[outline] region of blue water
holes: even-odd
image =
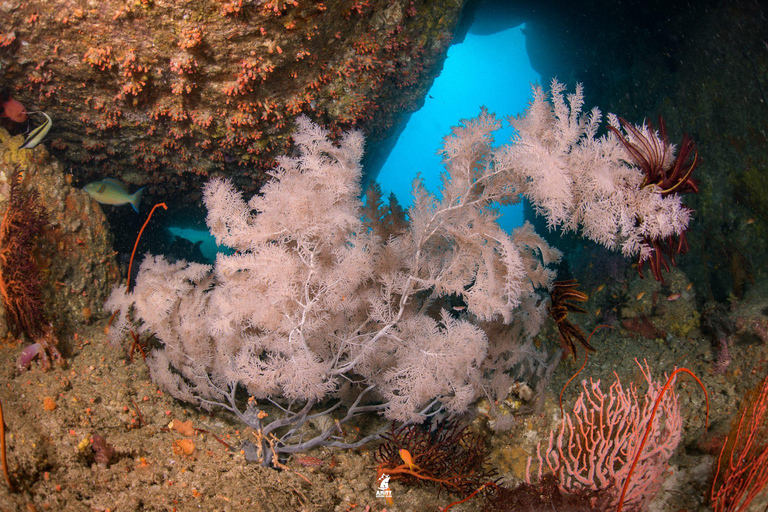
[[[200,250],[205,258],[212,262],[216,259],[216,254],[220,252],[229,253],[229,249],[223,246],[218,246],[215,241],[215,238],[206,230],[175,226],[170,226],[166,229],[170,235],[168,242],[170,244],[176,236],[187,239],[194,244],[201,240]]]
[[[531,66],[525,47],[524,24],[519,26],[489,35],[468,34],[463,43],[450,47],[442,72],[435,81],[423,107],[412,115],[376,179],[380,183],[385,198],[393,191],[404,209],[412,204],[412,180],[419,171],[429,191],[437,193],[439,184],[439,177],[442,171],[441,158],[437,153],[443,138],[459,120],[477,116],[482,105],[501,118],[520,113],[526,108],[531,98],[531,84],[541,82],[541,77]],[[522,206],[518,204],[502,208],[499,223],[508,230],[523,224]],[[513,132],[508,126],[496,133],[496,143],[506,142]]]

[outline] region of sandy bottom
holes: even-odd
[[[322,465],[305,466],[295,457],[287,461],[288,472],[265,468],[245,460],[239,444],[255,434],[225,412],[210,414],[173,399],[152,383],[141,357],[132,363],[105,342],[104,321],[83,329],[68,342],[66,366],[45,372],[36,364],[22,374],[15,369],[21,346],[15,343],[0,347],[0,396],[6,428],[7,456],[14,493],[0,479],[0,510],[44,511],[55,510],[135,511],[140,510],[369,511],[435,511],[460,498],[431,485],[409,486],[392,481],[392,504],[376,497],[375,444],[358,450],[319,449],[303,455],[322,460]],[[704,394],[691,378],[680,377],[677,388],[684,419],[683,441],[671,461],[669,476],[651,508],[658,511],[707,510],[713,461],[742,399],[768,372],[768,344],[754,337],[735,338],[731,350],[733,362],[723,375],[712,372],[713,351],[710,339],[702,335],[686,339],[650,340],[618,328],[600,331],[593,340],[598,350],[591,358],[582,376],[602,380],[605,388],[615,379],[614,370],[624,382],[644,382],[633,358],[646,359],[657,378],[676,367],[688,367],[700,377],[708,390],[710,403],[710,430],[704,431]],[[557,392],[577,367],[570,358],[559,366],[541,413],[519,417],[511,432],[491,434],[482,417],[473,420],[478,431],[486,431],[492,451],[489,463],[496,466],[502,483],[513,486],[523,474],[526,459],[548,433],[557,415]],[[733,307],[733,313],[759,316],[768,304],[755,300]],[[115,450],[107,465],[91,443],[99,435]],[[451,510],[488,510],[481,495]],[[566,405],[572,403],[581,386],[572,383],[565,395]],[[168,429],[170,421],[190,423],[197,431]],[[764,492],[750,510],[763,510],[768,500]],[[365,432],[349,432],[352,437]]]

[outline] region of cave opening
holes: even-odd
[[[398,135],[392,148],[375,176],[381,187],[385,197],[393,192],[404,209],[412,204],[412,182],[417,172],[421,175],[428,190],[433,193],[437,192],[443,167],[438,152],[444,136],[463,119],[473,118],[479,114],[481,107],[486,107],[501,119],[523,112],[532,96],[531,84],[541,82],[541,75],[532,67],[526,46],[526,28],[524,23],[510,18],[490,7],[481,6],[475,13],[466,34],[449,49],[442,71],[435,80],[421,108],[410,116]],[[523,224],[523,207],[521,203],[500,208],[499,222],[505,230],[510,230]],[[505,121],[504,128],[496,133],[495,144],[506,143],[514,133]]]

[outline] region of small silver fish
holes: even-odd
[[[46,136],[52,126],[52,119],[44,112],[40,111],[39,113],[43,115],[46,119],[44,122],[29,133],[22,144],[18,149],[32,149],[38,146]]]
[[[118,180],[110,178],[105,179],[87,184],[83,189],[94,199],[99,203],[119,206],[125,204],[131,204],[134,210],[138,213],[140,201],[144,188],[144,186],[132,194],[129,194],[125,185]]]

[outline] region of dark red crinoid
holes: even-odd
[[[389,432],[382,435],[382,443],[374,454],[377,463],[377,479],[387,474],[391,479],[414,483],[432,482],[463,496],[473,495],[475,491],[492,482],[495,478],[496,470],[487,464],[490,453],[483,437],[475,434],[467,426],[461,427],[457,421],[444,420],[431,423],[402,425],[396,428],[393,424]]]
[[[663,197],[673,193],[699,192],[697,183],[692,177],[693,171],[700,163],[695,143],[686,133],[675,159],[670,165],[664,165],[669,158],[670,147],[664,120],[660,115],[658,136],[654,135],[654,126],[649,122],[647,131],[641,131],[636,127],[623,118],[619,118],[620,126],[632,137],[633,141],[623,136],[619,130],[612,126],[608,127],[616,136],[636,163],[646,173],[641,188],[653,185],[657,186]]]
[[[577,341],[587,350],[595,351],[594,347],[590,345],[588,340],[579,326],[569,321],[568,316],[568,312],[582,313],[586,313],[586,310],[576,305],[573,301],[580,302],[586,302],[589,298],[587,295],[576,289],[579,285],[576,279],[564,281],[558,281],[554,283],[554,288],[550,295],[551,299],[550,304],[550,313],[558,328],[561,338],[561,344],[564,349],[570,351],[576,360],[576,348],[575,341]]]
[[[679,254],[686,254],[689,248],[685,232],[683,232],[676,236],[669,236],[666,240],[658,239],[651,240],[647,236],[644,241],[653,248],[652,254],[644,260],[641,256],[638,262],[638,271],[643,278],[643,268],[647,261],[655,279],[660,282],[665,283],[661,272],[662,266],[668,273],[670,270],[670,263],[675,267],[675,256]]]
[[[669,142],[663,117],[658,117],[659,130],[656,136],[652,124],[648,122],[648,129],[642,131],[624,119],[619,117],[620,125],[632,138],[626,137],[614,126],[608,127],[622,144],[635,162],[645,174],[641,188],[655,185],[662,197],[675,193],[681,194],[690,192],[698,193],[698,185],[693,176],[694,169],[701,163],[695,143],[687,134],[684,135],[675,159],[669,164],[671,146]],[[654,249],[648,258],[639,257],[638,270],[641,277],[644,264],[648,262],[654,277],[658,281],[663,282],[662,267],[668,272],[670,268],[669,264],[675,265],[675,255],[687,253],[688,245],[685,232],[664,240],[647,238],[643,241]]]

